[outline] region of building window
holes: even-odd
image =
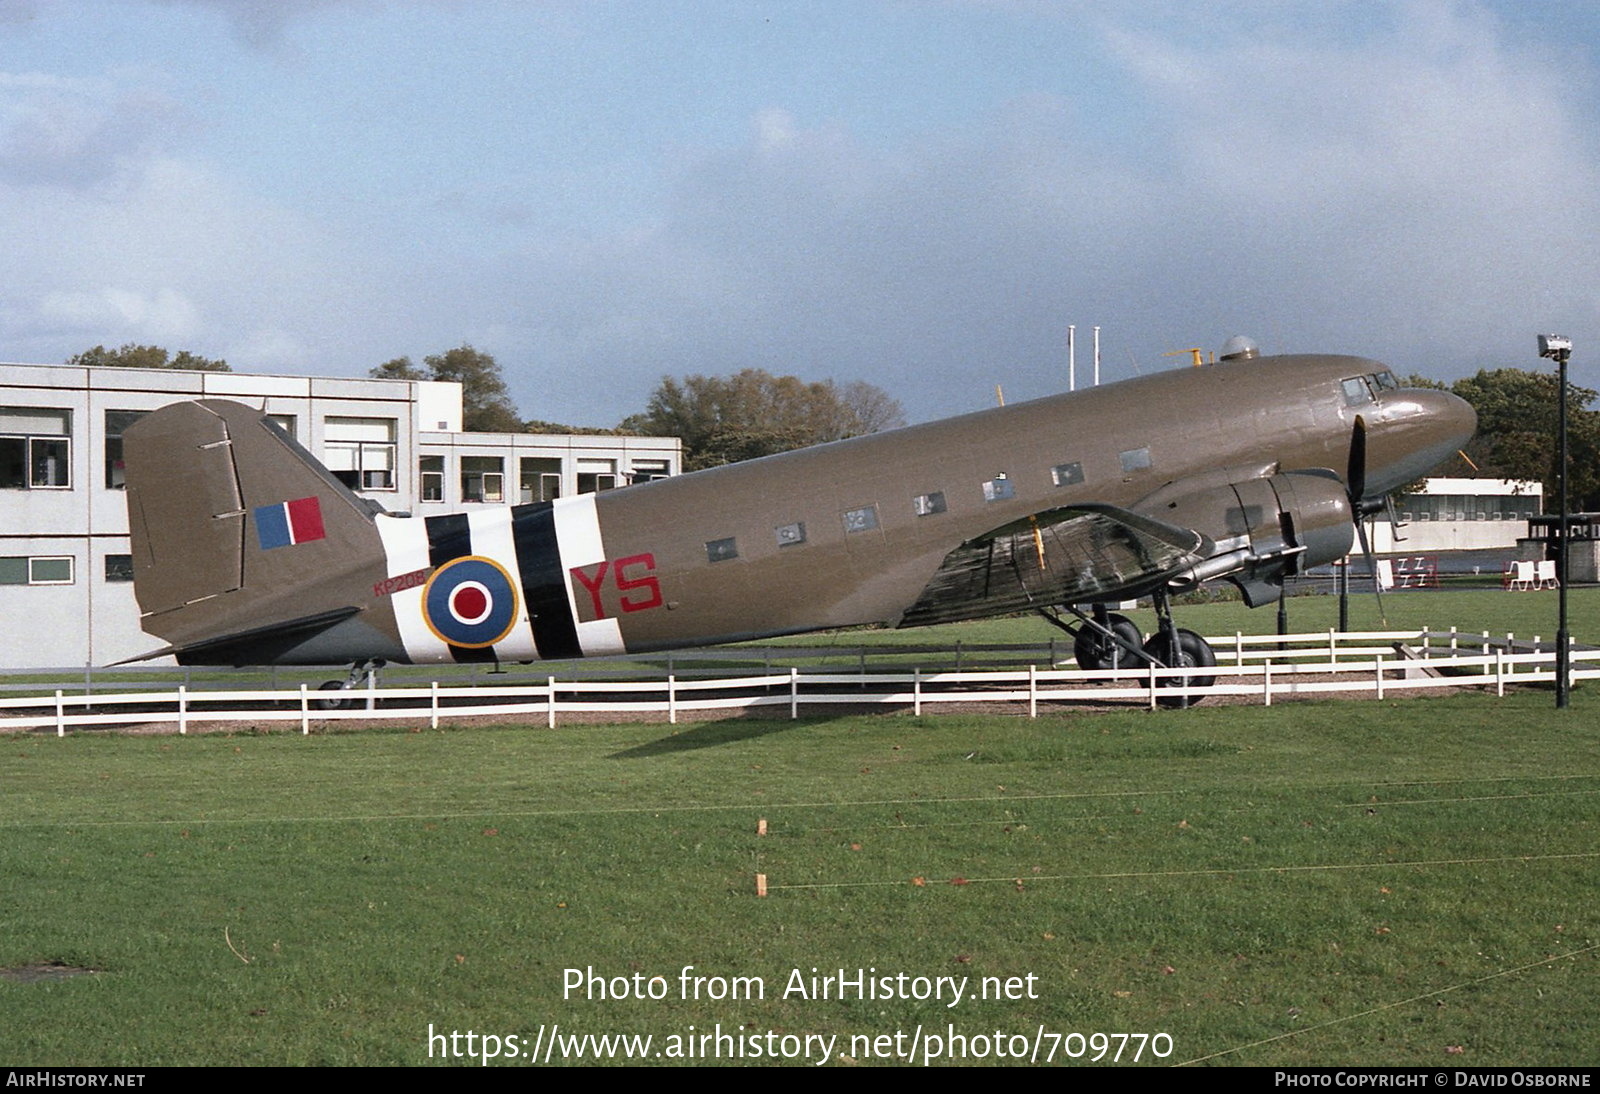
[[[708,541],[706,545],[708,560],[713,563],[735,559],[739,556],[735,537]]]
[[[844,529],[848,533],[856,533],[869,531],[878,528],[878,519],[874,505],[846,511],[843,516]]]
[[[269,421],[280,429],[291,438],[296,438],[296,416],[288,414],[268,414],[267,417]]]
[[[983,494],[986,502],[1009,500],[1015,497],[1014,483],[1004,474],[998,474],[993,479],[986,481],[983,485]]]
[[[577,490],[579,494],[603,492],[617,487],[616,461],[604,459],[579,459],[577,463]]]
[[[635,459],[632,465],[631,483],[636,484],[663,479],[669,477],[669,464],[667,460],[653,460]]]
[[[1084,476],[1081,462],[1072,462],[1052,467],[1052,482],[1057,487],[1075,485],[1084,482]]]
[[[395,477],[396,459],[396,420],[387,418],[330,417],[325,419],[324,460],[327,469],[346,486],[354,490],[393,491],[396,487]]]
[[[0,585],[69,585],[74,583],[74,559],[70,556],[14,556],[0,558]]]
[[[462,502],[504,504],[504,465],[502,457],[480,456],[462,456],[460,460]]]
[[[795,522],[775,528],[775,536],[777,544],[780,548],[802,544],[807,540],[804,522]]]
[[[913,500],[914,513],[918,516],[924,516],[933,515],[947,511],[945,495],[941,492],[935,492],[916,496]]]
[[[105,415],[104,469],[105,475],[105,488],[110,489],[124,489],[125,485],[122,435],[126,429],[149,412],[130,410],[106,410]]]
[[[131,555],[123,554],[107,554],[105,558],[105,582],[110,583],[119,583],[132,582],[134,578],[133,560]]]
[[[561,496],[561,459],[548,457],[521,457],[519,464],[519,495],[521,503],[552,502]]]
[[[27,407],[0,407],[0,489],[70,489],[71,425],[71,410]]]
[[[421,502],[444,502],[444,456],[420,456],[419,466]]]

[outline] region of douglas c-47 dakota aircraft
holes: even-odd
[[[145,631],[169,643],[147,657],[173,655],[181,664],[353,664],[347,688],[383,662],[530,661],[657,651],[870,623],[916,626],[1034,610],[1074,635],[1077,660],[1090,669],[1152,662],[1169,667],[1215,664],[1205,640],[1172,624],[1169,595],[1221,577],[1237,584],[1252,607],[1277,599],[1284,576],[1347,556],[1360,525],[1389,492],[1422,476],[1471,439],[1476,417],[1468,404],[1444,391],[1401,388],[1386,365],[1357,357],[1314,355],[1260,357],[1249,344],[1214,366],[1182,369],[605,492],[527,505],[421,518],[392,514],[349,490],[259,411],[222,399],[175,404],[150,414],[125,432],[126,480],[136,588]],[[1105,602],[1153,596],[1159,628],[1148,640]]]

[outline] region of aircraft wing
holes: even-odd
[[[1209,556],[1215,548],[1209,539],[1198,532],[1109,505],[1084,504],[1042,511],[1030,517],[1003,525],[952,550],[898,625],[904,627],[959,621],[1070,603],[1115,600],[1139,595]]]

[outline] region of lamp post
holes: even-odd
[[[1558,484],[1559,501],[1558,528],[1555,534],[1558,588],[1558,618],[1556,662],[1556,709],[1566,709],[1569,704],[1569,648],[1567,591],[1568,581],[1568,539],[1569,523],[1568,468],[1568,412],[1567,367],[1571,349],[1571,339],[1555,335],[1538,335],[1539,356],[1556,360],[1558,368]]]

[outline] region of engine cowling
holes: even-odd
[[[1248,478],[1183,493],[1168,486],[1138,509],[1167,522],[1198,530],[1214,540],[1217,550],[1211,557],[1173,580],[1180,587],[1191,587],[1218,577],[1235,582],[1252,608],[1280,597],[1283,577],[1346,557],[1355,541],[1354,515],[1343,483],[1329,471],[1304,471]]]

